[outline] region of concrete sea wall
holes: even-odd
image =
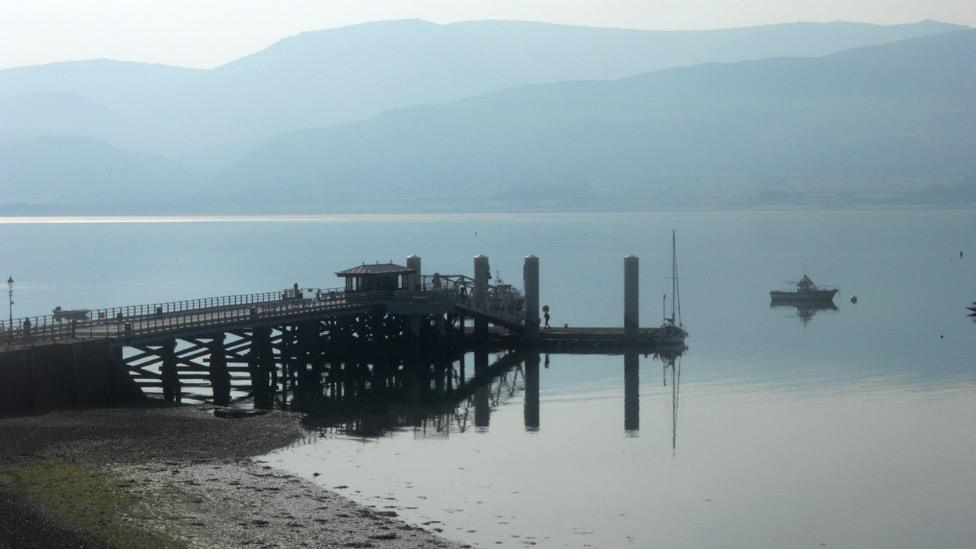
[[[144,400],[145,396],[129,375],[121,359],[121,350],[112,347],[103,341],[53,345],[5,352],[0,352],[0,409],[21,409],[43,407],[98,405],[134,402]]]

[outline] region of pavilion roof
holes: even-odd
[[[390,262],[386,263],[364,264],[335,273],[340,277],[345,277],[367,275],[396,274],[411,274],[416,272],[416,270]]]

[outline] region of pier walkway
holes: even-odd
[[[446,275],[436,284],[427,276],[419,289],[383,291],[349,291],[339,288],[326,290],[313,288],[214,297],[71,312],[76,317],[69,319],[67,313],[17,318],[11,322],[0,320],[0,351],[86,341],[110,340],[131,345],[168,336],[181,338],[251,327],[290,324],[323,317],[363,314],[425,315],[465,313],[472,318],[481,317],[496,325],[517,329],[524,323],[524,314],[515,294],[503,295],[490,285],[487,303],[479,307],[474,297],[473,280],[462,275]]]

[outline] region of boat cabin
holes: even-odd
[[[800,281],[797,284],[797,289],[802,291],[811,290],[817,290],[818,288],[808,276],[804,274]]]
[[[352,292],[391,291],[405,289],[411,289],[411,283],[417,274],[416,270],[390,262],[388,263],[364,264],[336,273],[340,277],[345,279],[345,291]]]

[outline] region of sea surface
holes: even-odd
[[[976,328],[964,307],[976,298],[976,210],[761,211],[609,214],[431,215],[234,218],[72,218],[0,220],[0,276],[14,276],[14,316],[48,313],[53,307],[88,308],[283,289],[298,281],[303,287],[337,287],[335,272],[363,263],[421,255],[426,273],[471,273],[473,255],[489,255],[493,275],[520,286],[522,258],[530,253],[540,256],[542,302],[550,305],[554,325],[621,326],[624,255],[640,255],[641,323],[650,327],[662,321],[662,295],[671,289],[671,228],[677,229],[682,315],[690,334],[688,350],[679,358],[641,357],[635,371],[622,356],[550,354],[527,385],[528,366],[519,361],[485,386],[490,420],[475,423],[476,396],[407,425],[363,436],[343,422],[311,425],[303,441],[262,458],[270,464],[294,472],[407,521],[478,546],[611,547],[969,547],[976,538]],[[807,274],[820,285],[837,285],[836,311],[770,307],[768,292]]]

